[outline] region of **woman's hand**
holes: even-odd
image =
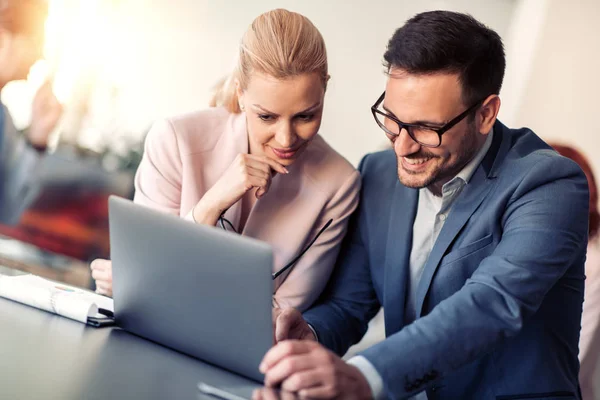
[[[193,209],[194,220],[199,223],[215,225],[220,215],[242,198],[244,194],[253,189],[257,189],[255,194],[256,198],[261,198],[269,189],[274,171],[285,175],[289,171],[276,161],[264,156],[259,156],[247,154],[239,154],[214,186],[207,192]]]
[[[95,281],[96,287],[96,293],[112,297],[112,262],[109,260],[101,259],[97,259],[92,262],[90,266],[92,271],[92,276]]]

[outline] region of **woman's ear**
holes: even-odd
[[[243,102],[243,91],[241,87],[241,85],[238,79],[235,79],[235,84],[236,96],[238,100],[239,106],[242,111],[246,110],[245,109]]]

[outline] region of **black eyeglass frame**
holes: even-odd
[[[273,280],[274,280],[289,269],[293,268],[296,263],[308,250],[316,241],[321,235],[332,223],[334,219],[329,219],[327,222],[303,250],[287,264],[271,275]],[[231,222],[222,214],[219,218],[219,222],[223,230],[227,231],[225,224],[227,224],[232,230],[234,232],[239,234]]]
[[[442,140],[442,135],[455,126],[485,101],[486,97],[478,101],[440,128],[436,128],[424,125],[404,123],[391,115],[378,110],[378,108],[384,100],[386,92],[384,91],[377,101],[371,108],[372,113],[377,125],[389,135],[394,137],[398,137],[403,129],[405,129],[412,140],[424,147],[433,148],[440,147]],[[423,143],[416,139],[410,128],[418,128],[430,130],[438,134],[438,144],[434,145]],[[387,129],[377,117],[378,114],[395,122],[399,127],[398,134],[394,133]]]

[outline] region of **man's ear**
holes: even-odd
[[[489,133],[495,124],[500,107],[501,103],[499,96],[494,94],[489,96],[485,100],[479,110],[477,116],[479,128],[479,132],[483,134]]]

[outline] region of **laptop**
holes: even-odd
[[[272,273],[273,259],[272,250],[268,244],[214,227],[194,224],[175,216],[162,213],[112,195],[109,199],[109,214],[111,257],[113,265],[113,294],[116,324],[132,333],[259,382],[265,378],[257,369],[263,357],[273,344],[272,320],[271,313],[273,288]]]

